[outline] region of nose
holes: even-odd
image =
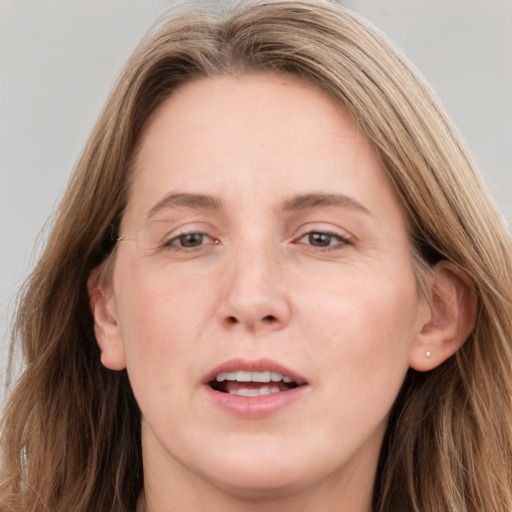
[[[224,293],[219,310],[220,320],[227,326],[242,326],[252,331],[271,331],[281,329],[289,323],[291,309],[289,298],[285,285],[282,263],[275,249],[258,247],[253,246],[247,246],[234,252],[223,282]]]

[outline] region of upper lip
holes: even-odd
[[[290,378],[298,385],[302,385],[307,383],[306,379],[295,371],[276,361],[266,358],[262,358],[254,360],[248,360],[241,358],[233,358],[222,363],[214,368],[207,374],[203,380],[203,384],[207,384],[216,379],[217,375],[224,372],[249,371],[256,372],[262,372],[267,371],[279,373]]]

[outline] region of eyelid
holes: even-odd
[[[157,230],[150,235],[148,240],[153,239],[153,242],[148,245],[155,250],[173,250],[187,252],[198,251],[212,245],[219,244],[219,239],[216,228],[209,223],[202,221],[185,221],[175,225],[167,219],[153,221],[145,225],[146,229],[152,229],[151,226]],[[201,235],[210,239],[197,245],[190,247],[181,245],[176,241],[181,237],[194,234]]]
[[[330,250],[338,248],[352,243],[349,238],[346,237],[337,233],[325,231],[326,230],[312,230],[305,233],[299,237],[295,239],[295,243],[301,244],[312,247],[316,250]],[[338,240],[336,244],[329,244],[325,246],[320,245],[316,246],[311,243],[301,242],[303,238],[313,235],[313,234],[322,235]]]
[[[345,228],[331,222],[319,221],[310,221],[300,224],[295,230],[292,239],[297,239],[309,233],[323,233],[341,238],[347,241],[354,241],[357,239],[355,235]]]
[[[164,246],[169,247],[177,248],[181,250],[191,250],[198,249],[207,245],[216,245],[220,243],[219,239],[214,238],[206,233],[199,231],[193,230],[180,233],[167,238],[163,243]],[[188,247],[181,245],[176,245],[171,242],[173,242],[189,235],[200,235],[210,240],[210,242],[206,243],[201,243],[200,245],[192,247]]]
[[[332,222],[316,220],[304,222],[295,229],[290,241],[293,244],[298,246],[303,250],[318,254],[331,252],[335,254],[339,253],[348,247],[353,245],[357,239],[353,234],[339,225]],[[315,233],[322,234],[327,236],[336,238],[335,243],[326,245],[316,245],[310,241],[303,241],[303,238]]]
[[[208,234],[216,229],[209,223],[203,220],[189,219],[179,219],[156,219],[144,225],[141,229],[147,229],[153,226],[163,225],[162,229],[167,233],[166,237],[172,238],[186,234],[197,233],[201,233]]]

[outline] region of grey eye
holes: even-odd
[[[180,235],[170,241],[170,244],[175,245],[186,248],[192,248],[197,247],[206,242],[209,237],[201,233],[190,233],[186,234]]]
[[[308,236],[308,241],[311,245],[323,247],[331,245],[332,242],[334,237],[331,235],[324,233],[309,233]]]
[[[340,236],[334,234],[321,232],[310,232],[302,236],[298,242],[306,244],[316,247],[327,247],[340,244],[344,242],[344,239]]]

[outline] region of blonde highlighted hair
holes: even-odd
[[[139,412],[125,371],[111,372],[101,365],[88,303],[87,282],[90,272],[110,255],[113,235],[126,203],[133,158],[140,132],[149,116],[179,85],[203,76],[274,72],[290,74],[328,91],[350,115],[377,150],[401,200],[408,219],[411,244],[420,267],[445,259],[462,269],[474,285],[480,305],[476,327],[462,348],[441,366],[425,374],[410,370],[394,407],[380,457],[372,507],[374,512],[510,512],[512,508],[512,254],[510,234],[486,191],[462,141],[433,93],[406,59],[376,29],[331,1],[276,1],[247,2],[225,16],[195,10],[164,21],[147,35],[124,69],[94,129],[59,208],[47,246],[22,293],[12,345],[21,347],[26,367],[7,404],[2,425],[2,458],[0,502],[1,512],[28,511],[133,511],[143,483]]]

